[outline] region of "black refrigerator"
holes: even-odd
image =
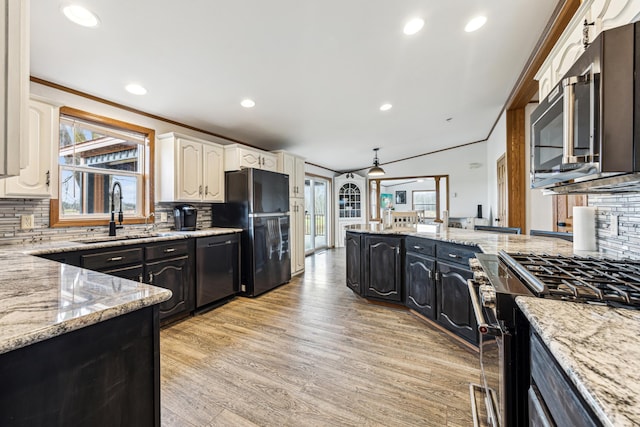
[[[230,171],[225,173],[225,203],[213,203],[212,208],[212,225],[219,227],[230,227],[242,229],[241,246],[241,279],[240,294],[247,296],[257,296],[291,280],[291,271],[289,245],[289,175],[258,169],[249,168],[238,171]]]

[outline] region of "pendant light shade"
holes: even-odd
[[[379,149],[380,148],[374,148],[374,153],[375,153],[373,162],[373,166],[368,172],[368,176],[374,177],[377,176],[381,176],[385,175],[385,171],[379,166],[379,161],[377,153]]]

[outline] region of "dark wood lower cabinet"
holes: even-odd
[[[552,421],[549,425],[566,426],[601,426],[601,424],[567,377],[558,363],[538,335],[532,332],[530,338],[530,356],[531,386],[529,392],[529,413],[530,425],[545,425],[544,422],[532,424],[531,420],[537,420]]]
[[[477,324],[473,311],[467,284],[467,279],[472,278],[474,274],[468,269],[463,268],[460,266],[439,261],[437,263],[438,279],[437,283],[438,307],[437,322],[444,327],[459,336],[474,344],[478,344],[478,337]]]
[[[406,298],[405,302],[406,306],[433,320],[436,320],[436,276],[435,271],[436,261],[432,258],[411,252],[407,252],[405,258],[405,276]]]
[[[396,302],[403,302],[402,283],[402,274],[403,270],[402,255],[402,245],[403,239],[399,237],[381,236],[373,235],[364,237],[365,258],[364,263],[365,267],[364,272],[364,296],[375,299]]]
[[[176,314],[187,313],[193,309],[193,306],[189,307],[193,285],[189,286],[191,274],[188,255],[184,256],[146,263],[145,268],[145,282],[149,284],[171,290],[172,296],[169,300],[165,301],[159,305],[160,317],[161,320]]]
[[[469,259],[474,258],[476,253],[481,251],[478,247],[447,242],[415,236],[387,235],[347,232],[345,241],[347,274],[346,281],[349,288],[367,298],[397,303],[401,303],[430,319],[472,344],[478,345],[479,335],[466,280],[474,276],[469,267]]]
[[[361,243],[361,234],[359,233],[347,232],[345,237],[346,257],[346,285],[359,295],[362,295],[362,285],[361,274],[362,270],[361,261],[361,254],[362,250]]]
[[[145,308],[0,355],[0,425],[20,427],[71,426],[160,426],[159,325],[157,306]]]

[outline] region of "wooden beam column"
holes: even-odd
[[[507,146],[506,150],[507,178],[508,186],[507,190],[508,204],[508,223],[501,225],[512,227],[520,227],[524,232],[526,229],[526,186],[528,182],[528,178],[525,172],[526,161],[525,154],[525,108],[509,109],[506,114],[507,126]]]

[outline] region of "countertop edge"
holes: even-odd
[[[17,337],[8,339],[0,344],[0,354],[2,354],[50,339],[86,327],[157,304],[161,303],[169,299],[172,294],[170,290],[159,288],[164,290],[157,293],[132,302],[109,308],[72,319],[63,321],[52,325],[48,325]]]

